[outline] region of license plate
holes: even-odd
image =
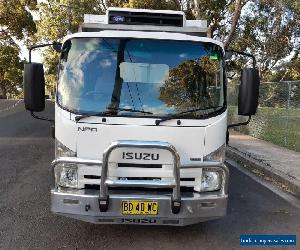
[[[125,215],[157,215],[158,213],[158,202],[150,201],[143,201],[131,200],[129,201],[122,201],[122,214]]]

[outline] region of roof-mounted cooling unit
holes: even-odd
[[[163,32],[186,33],[201,36],[206,36],[207,28],[207,20],[186,20],[185,13],[181,11],[159,10],[134,9],[122,8],[108,8],[106,15],[94,15],[84,14],[84,23],[80,26],[79,31],[84,32],[98,32],[104,30],[123,30],[140,31]]]
[[[180,11],[175,11],[153,10],[132,9],[114,8],[109,8],[107,12],[108,20],[108,24],[115,24],[138,25],[145,25],[164,26],[168,26],[183,27],[185,23],[185,14]]]

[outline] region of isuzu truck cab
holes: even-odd
[[[57,88],[55,102],[55,158],[50,167],[51,189],[51,211],[56,214],[92,223],[117,224],[187,225],[218,218],[226,215],[228,196],[229,170],[224,163],[227,131],[227,108],[225,62],[225,53],[223,44],[219,41],[206,37],[206,22],[198,20],[186,20],[184,11],[146,10],[110,8],[105,15],[86,15],[78,33],[67,35],[61,44],[56,42],[51,45],[60,53]],[[25,106],[35,118],[44,119],[34,113],[43,111],[45,106],[45,85],[43,65],[29,61],[24,67],[24,92]],[[256,113],[259,77],[256,68],[243,69],[240,89],[239,114],[250,116]],[[32,46],[30,51],[35,48],[50,44]]]

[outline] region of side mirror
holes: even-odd
[[[256,111],[257,111],[258,103],[259,91],[260,79],[258,70],[254,68],[246,68],[242,70],[241,77],[241,83],[239,87],[238,106],[238,113],[239,115],[248,116],[255,115]]]
[[[45,82],[43,64],[37,63],[27,63],[25,64],[24,65],[24,75],[23,79],[24,91],[24,98],[25,108],[30,111],[35,112],[40,112],[44,110],[45,106]]]

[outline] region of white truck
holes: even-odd
[[[222,217],[226,214],[228,195],[229,172],[224,163],[226,142],[227,122],[227,114],[225,62],[225,52],[222,42],[206,37],[206,21],[186,20],[184,12],[176,11],[110,8],[105,15],[85,15],[84,22],[77,33],[66,36],[61,44],[57,43],[50,44],[61,54],[60,58],[55,106],[55,158],[50,167],[51,185],[51,211],[57,214],[93,223],[112,224],[186,225]],[[25,106],[35,118],[50,120],[36,115],[35,112],[43,111],[45,106],[45,85],[43,65],[39,63],[34,63],[30,61],[24,66],[24,96]],[[243,69],[242,73],[239,97],[239,114],[251,117],[257,110],[259,77],[254,61],[254,68]],[[33,46],[30,51],[35,48],[50,45],[45,44]]]

